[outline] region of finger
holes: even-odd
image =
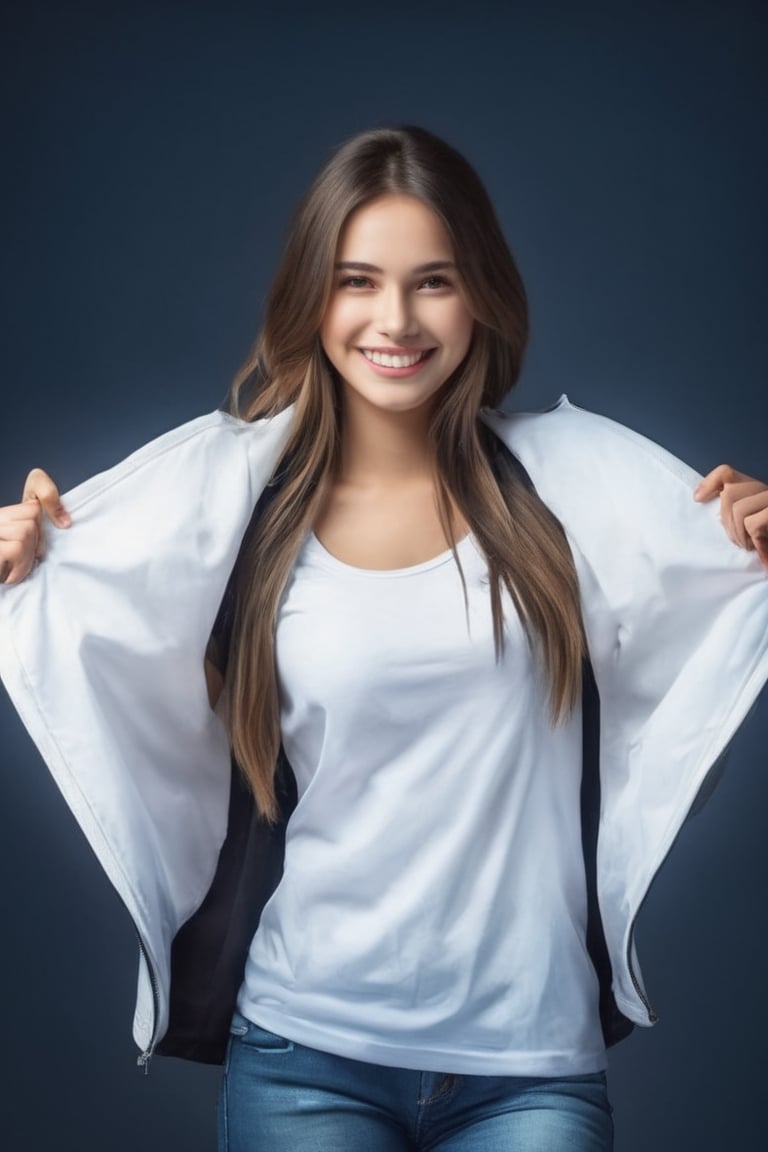
[[[701,502],[705,502],[720,494],[725,484],[730,483],[736,483],[750,480],[750,478],[734,469],[729,465],[722,464],[718,466],[703,477],[693,492],[694,499]]]
[[[61,502],[59,491],[50,476],[41,469],[33,469],[29,474],[24,486],[22,501],[37,500],[51,521],[61,528],[68,527],[71,523],[71,518]]]
[[[744,518],[744,527],[752,545],[766,568],[768,568],[768,508],[764,507],[758,512]]]
[[[42,544],[43,536],[39,516],[28,514],[24,519],[8,517],[4,508],[0,523],[0,561],[11,560],[13,566],[20,561],[29,570],[34,559],[42,557]]]
[[[29,558],[30,566],[34,558],[42,558],[44,551],[44,534],[42,530],[40,508],[36,501],[29,501],[25,504],[2,509],[0,516],[0,559],[8,559],[8,548],[3,544],[16,543],[21,546],[23,556]]]
[[[10,523],[17,522],[22,523],[31,521],[39,522],[40,518],[40,503],[35,499],[31,499],[19,504],[6,506],[0,509],[0,525],[6,526]]]
[[[39,521],[35,518],[30,517],[25,520],[8,520],[0,521],[0,545],[5,541],[36,541],[38,533]]]
[[[722,522],[731,539],[741,547],[752,548],[753,544],[744,525],[745,517],[758,513],[768,506],[768,487],[756,482],[746,484],[726,484],[720,496]]]
[[[9,585],[18,583],[27,577],[35,563],[35,553],[31,548],[20,541],[5,541],[0,544],[0,584]]]

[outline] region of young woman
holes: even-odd
[[[604,1074],[606,1046],[654,1018],[639,973],[631,930],[643,896],[707,778],[768,674],[768,487],[721,466],[703,481],[646,439],[562,401],[547,413],[511,417],[495,410],[518,377],[528,328],[524,288],[483,187],[464,158],[423,129],[397,127],[359,134],[336,152],[301,204],[269,300],[264,330],[233,388],[232,415],[217,413],[175,430],[61,500],[47,475],[31,473],[22,503],[0,512],[0,665],[8,690],[137,926],[142,957],[135,1030],[145,1063],[153,1050],[226,1063],[220,1105],[220,1148],[238,1152],[262,1149],[606,1150],[613,1140]],[[44,532],[43,511],[54,524],[70,532]]]

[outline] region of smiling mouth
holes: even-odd
[[[410,367],[431,356],[435,349],[426,349],[407,355],[397,355],[370,350],[362,348],[360,350],[367,360],[381,367],[398,368]]]

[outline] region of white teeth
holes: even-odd
[[[391,355],[375,351],[370,351],[363,349],[363,353],[367,359],[380,366],[399,368],[415,365],[427,352],[419,352],[409,356]]]

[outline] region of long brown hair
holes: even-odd
[[[270,820],[277,816],[273,773],[280,745],[280,710],[275,664],[275,623],[280,599],[302,542],[317,515],[337,466],[341,430],[337,382],[318,335],[332,291],[334,262],[342,229],[352,211],[380,196],[395,194],[414,196],[436,212],[447,231],[475,325],[470,351],[441,390],[432,423],[438,505],[445,533],[456,555],[450,512],[452,500],[465,519],[488,563],[497,659],[503,647],[502,587],[507,589],[521,617],[534,653],[547,679],[553,723],[570,713],[579,697],[584,646],[576,573],[560,523],[509,467],[501,470],[498,481],[490,464],[496,438],[477,416],[481,406],[497,407],[518,378],[528,333],[527,301],[523,284],[482,182],[464,156],[422,127],[380,127],[354,136],[333,154],[299,205],[267,303],[265,323],[253,349],[231,387],[230,410],[249,421],[267,417],[295,404],[292,432],[278,469],[282,482],[276,496],[244,544],[239,563],[231,647],[227,664],[227,713],[234,755],[250,782],[259,810]]]

